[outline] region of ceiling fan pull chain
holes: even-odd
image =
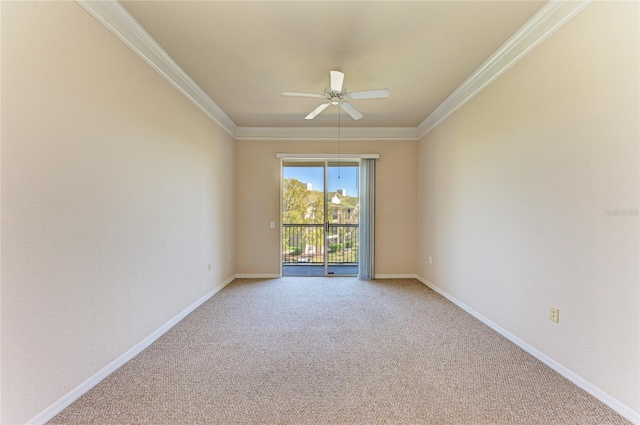
[[[341,161],[341,133],[340,135],[341,127],[341,112],[339,107],[338,112],[338,179],[340,179]]]

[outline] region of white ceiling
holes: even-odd
[[[417,127],[461,84],[546,3],[541,1],[420,1],[356,2],[314,1],[299,2],[181,1],[120,1],[123,6],[238,127],[336,127],[339,108],[332,106],[310,122],[303,118],[322,101],[318,99],[282,97],[284,91],[322,93],[329,83],[329,70],[339,70],[345,73],[345,86],[350,91],[387,88],[392,92],[389,99],[351,101],[365,116],[357,122],[341,112],[342,127]]]

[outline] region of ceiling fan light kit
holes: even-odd
[[[343,85],[344,79],[344,73],[337,71],[330,71],[330,87],[322,94],[297,93],[291,92],[284,92],[282,96],[319,98],[327,101],[320,105],[304,118],[310,120],[314,118],[330,105],[338,106],[355,120],[360,120],[363,116],[355,107],[348,102],[350,100],[365,99],[388,98],[390,94],[389,89],[381,89],[362,91],[349,93]]]

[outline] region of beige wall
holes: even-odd
[[[419,142],[418,228],[418,273],[424,278],[629,407],[640,412],[640,343],[638,234],[639,128],[639,64],[638,3],[595,2],[461,109]],[[560,308],[560,324],[548,320],[549,306]],[[624,217],[609,214],[607,210],[626,210]]]
[[[337,141],[298,141],[294,140],[262,141],[238,141],[238,183],[237,250],[237,274],[267,274],[278,275],[280,271],[280,241],[279,237],[281,160],[275,157],[277,153],[323,154],[334,154],[338,152]],[[376,274],[415,274],[416,183],[417,175],[416,165],[417,141],[342,141],[341,152],[346,155],[350,153],[377,153],[381,155],[377,163],[376,212]],[[268,228],[271,221],[277,222],[276,229]]]
[[[234,253],[235,203],[235,142],[183,96],[74,2],[2,2],[2,330],[1,423],[22,423],[34,417],[234,274],[234,261],[226,256]],[[212,272],[207,272],[207,261],[212,261]]]

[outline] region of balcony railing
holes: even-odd
[[[301,264],[308,263],[323,264],[325,252],[325,226],[321,224],[283,224],[283,264]],[[359,228],[357,224],[329,224],[326,237],[328,264],[358,264]]]

